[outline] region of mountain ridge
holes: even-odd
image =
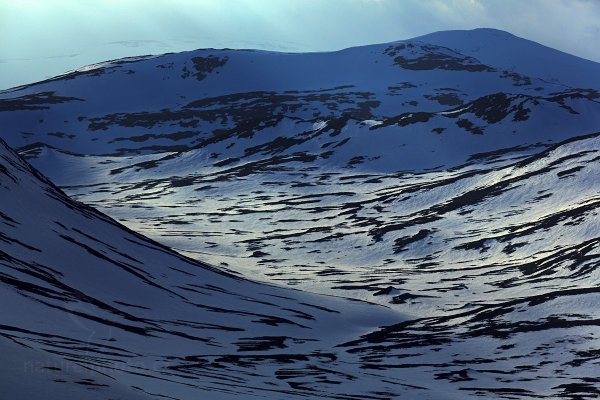
[[[448,44],[449,39],[448,36],[457,35],[473,35],[479,33],[490,34],[494,36],[514,38],[532,44],[536,47],[540,47],[555,53],[565,55],[572,58],[581,60],[596,66],[600,63],[586,58],[574,55],[565,51],[558,50],[546,45],[541,44],[532,40],[524,38],[500,29],[482,27],[478,28],[461,30],[442,30],[406,39],[402,39],[379,43],[351,46],[335,50],[310,51],[294,52],[274,50],[269,50],[249,48],[200,48],[173,53],[173,52],[132,56],[108,60],[85,65],[65,72],[59,75],[46,79],[1,90],[0,93],[10,92],[34,85],[61,78],[73,73],[81,72],[85,72],[120,62],[133,62],[178,54],[191,54],[199,52],[212,51],[232,51],[283,54],[293,55],[296,54],[309,54],[338,53],[361,48],[373,48],[398,44],[408,42],[423,41],[424,43],[439,44]],[[455,46],[458,50],[467,51],[463,46]],[[453,37],[452,42],[457,41]]]
[[[454,166],[467,161],[471,154],[565,139],[569,132],[578,135],[593,131],[597,125],[600,105],[600,86],[571,88],[483,62],[447,47],[410,40],[395,43],[347,49],[340,52],[296,54],[226,50],[204,50],[116,62],[0,95],[0,122],[6,126],[6,139],[16,148],[40,144],[83,155],[129,155],[200,150],[213,160],[212,166],[256,160],[271,155],[316,157],[331,166],[368,168],[381,172]],[[600,63],[593,79],[582,73],[578,59],[570,58],[567,74],[594,82],[600,74]],[[509,52],[514,47],[511,41],[503,47]],[[553,71],[536,63],[538,71]]]

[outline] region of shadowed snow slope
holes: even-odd
[[[0,365],[0,386],[3,398],[8,399],[19,399],[44,400],[57,398],[64,399],[79,399],[102,400],[110,399],[119,400],[139,400],[152,398],[120,384],[113,380],[82,366],[46,352],[34,350],[13,337],[2,335],[0,339],[0,351],[2,358]]]
[[[335,345],[373,329],[383,321],[392,322],[391,313],[378,306],[253,283],[185,258],[162,246],[128,230],[93,209],[69,199],[0,142],[0,335],[13,342],[1,342],[11,356],[11,365],[2,367],[15,372],[14,359],[24,355],[23,367],[51,358],[50,353],[64,361],[52,361],[50,366],[68,369],[67,361],[82,366],[86,387],[114,382],[132,387],[151,393],[186,399],[210,390],[212,398],[233,398],[241,392],[245,398],[271,396],[278,398],[295,397],[298,386],[305,386],[327,397],[347,391],[367,394],[380,386],[376,381],[362,387],[351,385],[362,374],[356,366],[338,367],[346,362],[336,355]],[[0,377],[1,387],[11,393],[23,393],[25,382],[10,378],[28,375],[17,372]],[[58,378],[64,380],[65,394],[74,391],[68,370],[63,378],[40,368],[33,371],[36,381]],[[326,382],[326,376],[340,374],[342,380],[350,382],[342,388],[312,377],[315,368]],[[284,365],[295,370],[294,374],[285,377],[280,370]],[[98,372],[111,378],[96,382]],[[17,345],[33,347],[34,353]],[[62,393],[55,385],[47,387]],[[365,375],[366,382],[375,379]]]

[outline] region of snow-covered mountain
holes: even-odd
[[[299,54],[215,49],[119,60],[91,66],[45,81],[0,93],[0,121],[10,144],[19,148],[44,145],[79,154],[118,155],[194,150],[204,158],[202,166],[239,164],[259,160],[282,163],[289,159],[311,161],[316,158],[320,165],[347,166],[363,165],[364,169],[388,172],[419,168],[450,167],[467,160],[470,155],[505,147],[542,144],[594,131],[600,122],[600,65],[573,57],[496,30],[441,32],[411,40],[348,49],[336,52]]]
[[[113,378],[117,395],[136,386],[139,395],[193,399],[198,390],[212,398],[282,398],[393,399],[402,397],[431,399],[498,398],[593,398],[600,395],[598,353],[600,225],[600,64],[574,57],[498,30],[439,32],[409,40],[326,53],[298,54],[243,50],[208,50],[116,60],[0,93],[0,136],[68,194],[105,212],[128,228],[65,195],[3,145],[0,248],[9,258],[0,260],[4,304],[0,333],[12,340],[10,354],[19,354],[24,343],[44,357],[59,357]],[[13,312],[27,308],[32,315]]]

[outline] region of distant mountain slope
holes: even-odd
[[[499,31],[479,30],[464,32],[443,32],[401,42],[352,48],[336,52],[296,54],[259,51],[210,49],[158,56],[123,59],[84,68],[55,78],[0,93],[0,118],[8,143],[19,148],[34,148],[45,145],[80,154],[128,155],[169,151],[199,150],[205,157],[205,165],[229,165],[276,156],[341,167],[350,166],[381,172],[454,166],[465,161],[472,154],[508,147],[545,143],[595,131],[600,122],[600,64],[574,57]]]
[[[477,58],[483,63],[497,66],[510,71],[518,71],[522,74],[571,87],[600,87],[600,77],[598,73],[598,63],[571,55],[539,44],[529,40],[517,37],[509,33],[500,30],[485,28],[480,29],[443,31],[428,34],[415,39],[441,46],[447,47],[469,56]]]

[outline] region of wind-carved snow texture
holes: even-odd
[[[204,393],[211,398],[335,398],[339,399],[594,398],[600,395],[598,326],[600,237],[600,66],[496,30],[441,32],[407,41],[349,49],[333,53],[293,54],[215,49],[109,62],[0,94],[1,135],[64,191],[158,242],[149,241],[81,203],[72,202],[8,149],[2,161],[4,168],[0,241],[4,307],[1,334],[12,340],[12,353],[20,344],[99,372],[113,379],[115,396],[133,387],[140,396],[190,399]]]

